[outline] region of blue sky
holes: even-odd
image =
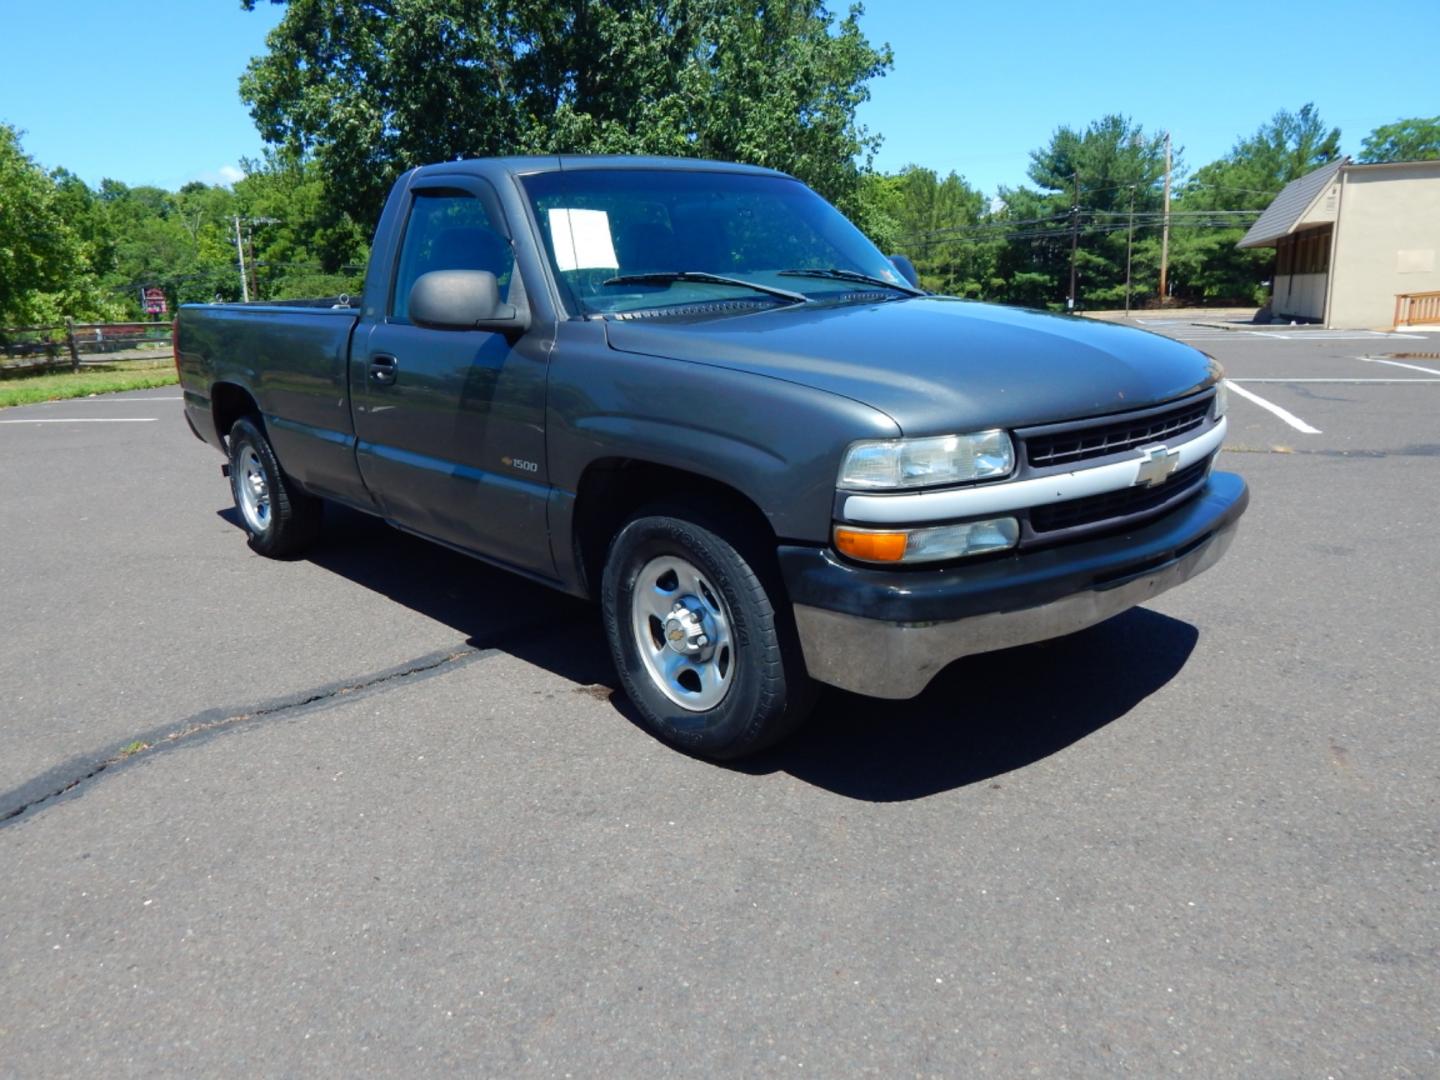
[[[1127,113],[1150,130],[1170,129],[1192,168],[1217,158],[1276,111],[1314,100],[1326,122],[1342,128],[1344,150],[1354,153],[1372,127],[1403,117],[1440,115],[1440,26],[1433,0],[1308,0],[1302,5],[1239,3],[1070,3],[978,4],[960,0],[871,0],[862,24],[872,41],[892,44],[896,68],[876,83],[860,120],[886,139],[875,164],[890,171],[912,162],[961,173],[990,194],[1000,184],[1022,183],[1029,153],[1063,123],[1079,127],[1109,112]],[[94,185],[104,177],[174,188],[189,180],[222,181],[262,146],[237,93],[237,79],[283,10],[265,3],[247,15],[235,0],[154,0],[143,4],[104,0],[0,0],[0,118],[25,130],[24,148],[45,167],[66,166]]]

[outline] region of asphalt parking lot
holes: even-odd
[[[185,429],[175,388],[0,411],[0,1075],[456,1073],[551,1076],[751,1075],[1420,1077],[1440,1075],[1440,539],[1440,335],[1225,329],[1156,318],[1141,323],[1215,354],[1236,384],[1224,467],[1245,475],[1253,496],[1238,539],[1218,568],[1151,605],[1069,638],[953,664],[918,701],[894,704],[828,691],[800,736],[743,768],[716,767],[666,750],[629,722],[592,609],[347,513],[331,514],[325,545],[306,561],[269,563],[245,547],[215,455]]]

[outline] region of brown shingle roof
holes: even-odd
[[[1315,201],[1327,188],[1340,169],[1350,161],[1349,157],[1342,157],[1287,184],[1237,244],[1238,248],[1273,247],[1280,238],[1289,234]]]

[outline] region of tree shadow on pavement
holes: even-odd
[[[1047,758],[1119,718],[1175,678],[1193,650],[1199,633],[1192,625],[1145,609],[1136,609],[1076,635],[962,660],[945,668],[920,697],[907,701],[883,701],[824,687],[810,721],[791,739],[759,756],[728,767],[754,776],[780,771],[848,798],[881,802],[910,800],[991,779]],[[618,686],[596,607],[447,549],[397,531],[370,516],[328,505],[325,538],[307,557],[310,562],[459,631],[473,648],[502,650],[579,685],[604,687],[614,708],[635,724],[638,718]],[[234,509],[220,515],[239,527]]]

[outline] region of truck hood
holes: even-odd
[[[1090,319],[1023,310],[949,298],[929,297],[863,304],[811,304],[740,315],[606,322],[607,338],[612,349],[751,372],[845,396],[885,412],[910,436],[995,427],[1014,427],[1107,414],[1165,402],[1212,384],[1219,376],[1219,366],[1199,351],[1158,335]]]

